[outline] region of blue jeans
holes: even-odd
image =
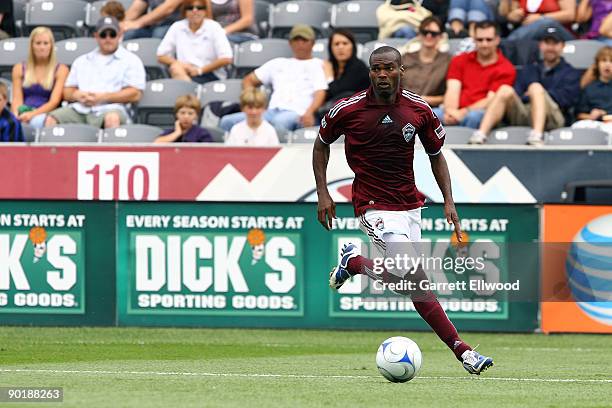
[[[411,39],[415,37],[416,37],[417,33],[413,28],[407,25],[397,30],[393,33],[391,37],[394,38],[402,38]]]
[[[470,110],[468,113],[458,125],[467,127],[475,129],[478,129],[485,112],[484,108],[477,110]],[[441,122],[446,125],[443,121],[444,121],[444,110],[442,107],[437,107],[432,109]]]
[[[227,34],[227,37],[230,42],[235,44],[239,44],[246,41],[255,40],[259,38],[257,35],[251,33],[245,32],[233,32],[235,33],[231,33]]]
[[[301,127],[299,114],[293,111],[292,111],[275,108],[273,109],[269,109],[264,113],[263,117],[274,126],[278,134],[281,135]],[[220,121],[219,127],[227,132],[229,132],[234,125],[246,119],[246,115],[242,112],[240,112],[223,116]]]
[[[495,17],[494,13],[492,9],[485,0],[451,0],[449,10],[448,21],[458,20],[464,22],[478,22],[487,20],[494,21]]]
[[[29,123],[31,127],[38,128],[44,128],[44,124],[47,114],[45,113],[34,116]]]
[[[542,31],[543,30],[548,27],[554,27],[561,32],[560,33],[565,41],[570,41],[576,39],[563,25],[556,20],[550,18],[544,17],[528,25],[519,27],[514,30],[508,35],[507,40],[525,40],[527,39],[536,40]]]
[[[162,39],[170,27],[170,25],[163,25],[159,26],[153,26],[132,30],[125,32],[123,36],[123,40],[126,41],[141,38],[157,38]]]

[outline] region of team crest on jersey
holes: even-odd
[[[414,136],[416,130],[414,126],[412,124],[408,123],[402,129],[402,133],[404,138],[406,142],[410,142],[411,140]]]

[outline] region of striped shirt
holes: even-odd
[[[6,108],[0,112],[0,142],[25,142],[20,121]]]

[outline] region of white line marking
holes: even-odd
[[[92,370],[67,370],[45,369],[0,369],[0,372],[25,373],[70,374],[97,374],[120,375],[138,375],[161,376],[224,377],[269,378],[288,378],[311,379],[379,379],[382,378],[378,376],[362,375],[311,375],[289,374],[235,373],[184,372],[130,371]],[[502,377],[472,377],[466,376],[462,377],[442,376],[422,376],[415,378],[418,380],[465,380],[488,381],[529,382],[572,383],[612,383],[612,379],[566,379],[544,378],[524,378]]]

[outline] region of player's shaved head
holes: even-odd
[[[369,60],[370,65],[371,65],[373,56],[390,54],[394,56],[394,62],[397,62],[398,66],[401,65],[401,55],[399,51],[395,48],[390,46],[385,45],[374,50],[371,54]]]

